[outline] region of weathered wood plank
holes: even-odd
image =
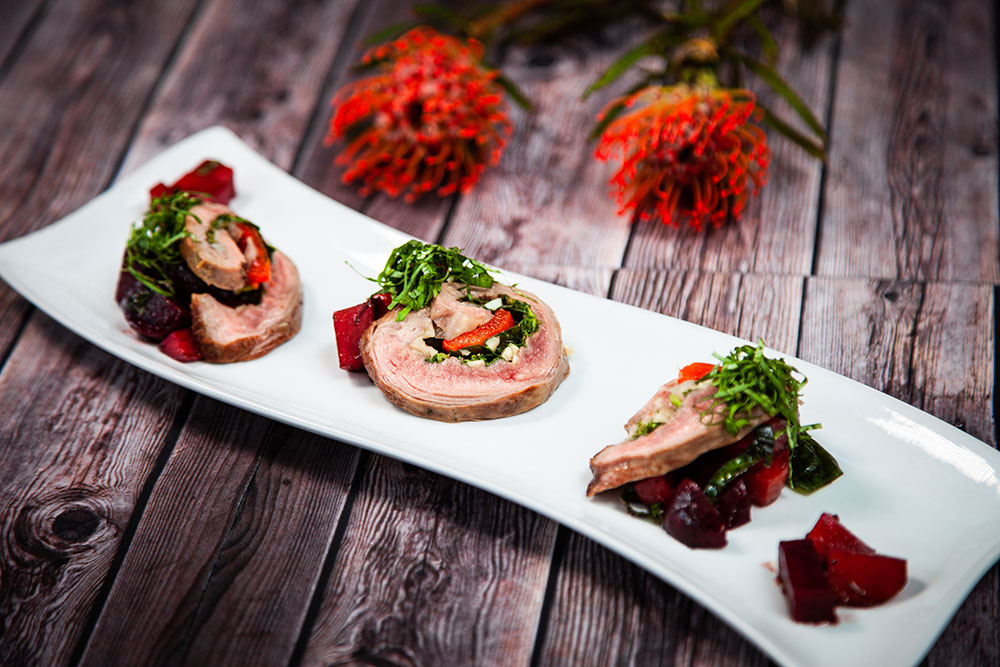
[[[113,663],[124,642],[129,643],[129,660],[143,664],[190,661],[196,664],[280,664],[289,661],[357,462],[356,450],[199,398],[172,454],[157,483],[81,662],[98,666]]]
[[[677,590],[586,538],[571,533],[557,573],[556,588],[540,658],[540,665],[674,664],[721,664],[725,665],[768,664],[767,658],[735,632]],[[612,298],[745,337],[764,337],[773,348],[793,352],[796,346],[803,280],[792,276],[702,274],[695,272],[665,272],[622,269],[615,280]],[[635,520],[622,513],[622,521]]]
[[[357,1],[304,3],[293,6],[271,0],[259,0],[251,5],[230,0],[209,2],[193,26],[175,62],[161,84],[125,161],[124,172],[149,159],[166,147],[199,130],[222,122],[250,145],[281,167],[290,169],[302,137],[317,106],[322,106],[320,95],[328,70],[341,44]]]
[[[991,49],[991,4],[969,0],[957,2],[928,0],[914,3],[847,2],[848,13],[837,79],[829,167],[817,266],[820,275],[933,280],[960,280],[996,283],[1000,278],[998,258],[997,141],[997,78]]]
[[[489,665],[526,664],[530,657],[547,574],[555,524],[527,510],[473,488],[393,460],[377,457],[362,484],[303,664],[466,664]]]
[[[596,160],[587,138],[604,103],[599,94],[580,102],[581,94],[620,53],[620,47],[631,41],[639,28],[632,24],[614,27],[600,45],[584,39],[561,43],[509,49],[503,64],[503,72],[517,83],[536,106],[530,113],[513,106],[509,113],[515,129],[498,166],[486,171],[474,190],[460,201],[445,238],[447,244],[463,247],[473,256],[503,268],[530,274],[546,264],[598,268],[617,268],[629,237],[629,218],[617,215],[617,206],[607,192],[612,166]]]
[[[992,371],[975,370],[995,368],[993,288],[981,285],[933,283],[927,285],[900,281],[838,280],[818,278],[808,281],[803,316],[800,356],[904,400],[962,428],[978,438],[995,445],[995,417],[992,413],[994,387]],[[1000,603],[996,594],[1000,586],[1000,568],[994,566],[969,596],[930,653],[926,664],[995,665],[1000,657]]]
[[[625,265],[632,268],[666,268],[759,273],[788,273],[806,275],[810,273],[813,259],[822,164],[772,130],[768,136],[771,158],[769,183],[750,204],[742,220],[715,230],[697,232],[686,226],[682,229],[667,227],[657,220],[637,221]],[[778,70],[821,119],[829,99],[835,35],[827,35],[809,48],[793,18],[770,17],[770,26],[780,46]],[[753,80],[752,88],[764,103],[790,121],[797,117],[762,83]]]
[[[19,40],[24,37],[32,21],[36,20],[43,4],[42,0],[28,0],[21,2],[11,2],[0,4],[0,68],[4,65],[9,57],[16,57],[15,48]]]
[[[0,664],[67,664],[129,522],[138,497],[180,410],[182,390],[118,361],[41,315],[36,313],[20,339],[17,349],[0,376],[0,400],[5,416],[0,422],[0,587]]]

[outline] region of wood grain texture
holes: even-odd
[[[123,642],[133,646],[129,660],[137,663],[191,662],[195,664],[280,664],[289,661],[356,465],[356,450],[199,398],[171,457],[157,481],[134,538],[83,657],[83,664],[112,664]]]
[[[834,124],[817,267],[820,275],[931,280],[958,280],[994,283],[1000,280],[998,245],[996,70],[993,55],[983,47],[992,43],[990,4],[975,1],[924,0],[911,3],[848,2],[848,25],[844,33],[833,111]]]
[[[543,264],[609,269],[619,266],[629,234],[629,218],[617,214],[617,205],[609,196],[610,165],[596,161],[588,136],[604,103],[599,94],[580,102],[584,90],[613,62],[623,46],[636,38],[642,26],[630,24],[610,28],[601,44],[589,39],[575,39],[556,44],[511,48],[504,57],[503,72],[518,84],[535,105],[531,113],[512,106],[509,114],[515,130],[498,165],[486,172],[471,193],[461,199],[445,238],[447,244],[465,248],[471,256],[508,269],[530,274]]]
[[[523,508],[462,484],[390,459],[375,457],[358,495],[303,662],[308,665],[379,664],[435,665],[496,665],[527,664],[530,657],[547,577],[555,524]]]
[[[667,268],[750,273],[787,273],[805,275],[811,271],[816,230],[822,163],[773,131],[768,131],[768,141],[771,152],[770,179],[757,198],[752,199],[742,220],[719,229],[698,232],[687,226],[680,228],[667,227],[658,220],[637,221],[625,265],[631,268]],[[768,23],[781,47],[776,68],[819,118],[829,102],[831,74],[836,36],[828,35],[809,47],[792,17],[771,15]],[[749,84],[761,101],[793,124],[800,125],[794,113],[759,80],[751,80]]]
[[[43,10],[43,0],[27,0],[22,2],[8,2],[0,4],[0,68],[5,65],[8,57],[14,54],[18,42],[25,37],[33,21],[37,19]]]
[[[992,288],[980,285],[816,278],[808,281],[803,312],[801,357],[876,388],[927,411],[995,446],[995,417],[992,413],[994,387],[992,374],[975,372],[973,368],[994,368],[994,305]],[[927,657],[926,664],[996,665],[1000,657],[1000,568],[994,565],[968,597]]]
[[[336,2],[289,3],[278,0],[213,0],[198,15],[176,59],[160,86],[124,164],[125,172],[192,133],[222,122],[253,148],[284,169],[290,169],[302,137],[317,105],[327,72],[337,52],[356,4],[352,1]],[[219,72],[223,75],[207,76],[206,72]]]
[[[137,498],[153,467],[179,409],[182,391],[120,362],[67,331],[43,315],[35,313],[0,377],[0,400],[6,417],[0,423],[0,583],[0,664],[67,664],[133,513]]]
[[[584,537],[572,534],[557,572],[555,593],[540,657],[540,665],[610,665],[685,664],[768,665],[768,659],[733,630],[677,590]],[[803,282],[794,276],[705,274],[694,272],[669,272],[622,269],[617,276],[612,294],[614,299],[684,319],[743,337],[762,336],[773,348],[795,352]],[[622,512],[622,521],[634,520]]]

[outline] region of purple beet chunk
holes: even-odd
[[[746,485],[742,479],[738,479],[728,485],[718,499],[717,508],[727,529],[733,529],[750,522],[751,503]]]
[[[675,539],[692,548],[723,548],[726,544],[725,527],[719,512],[694,481],[685,478],[678,487],[666,515],[663,527]]]
[[[830,585],[823,561],[808,538],[779,542],[779,577],[794,621],[808,623],[837,622],[835,611],[836,597]]]
[[[132,278],[136,285],[122,288],[123,278],[119,283],[119,290],[123,295],[118,303],[130,327],[143,337],[156,341],[160,340],[175,330],[190,327],[190,310],[172,299],[163,296],[151,290]]]

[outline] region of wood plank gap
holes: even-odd
[[[567,552],[570,534],[569,528],[559,524],[550,559],[549,571],[545,590],[541,607],[539,611],[539,619],[529,665],[533,667],[539,667],[542,658],[551,614],[558,587],[559,575]]]
[[[9,50],[7,56],[0,65],[0,81],[3,81],[9,71],[20,55],[25,45],[30,39],[34,31],[47,13],[50,2],[43,2],[38,7],[31,18],[29,19]]]
[[[12,338],[7,348],[0,353],[0,374],[1,376],[9,358],[21,337],[29,322],[32,316],[37,310],[29,301],[28,310],[22,320],[16,328],[16,332]]]
[[[86,618],[79,637],[69,660],[69,665],[79,665],[132,542],[155,486],[173,453],[175,447],[192,410],[196,394],[191,391],[186,391],[157,458],[138,495],[131,516],[120,541],[100,589]]]
[[[826,132],[826,150],[828,151],[832,141],[833,132],[834,102],[837,90],[836,85],[840,62],[843,28],[837,31],[832,47],[831,64],[829,79],[824,120]],[[826,159],[821,164],[813,249],[809,275],[813,277],[817,275],[821,241],[821,230],[824,220],[824,211],[826,196],[826,190],[829,167]],[[834,10],[837,16],[846,16],[846,8],[847,0],[839,0],[835,3]]]
[[[914,284],[919,291],[919,295],[913,319],[909,333],[909,340],[914,341],[918,341],[919,329],[919,323],[924,310],[924,306],[927,295],[928,286],[926,282],[921,281]],[[909,357],[907,363],[907,377],[912,378],[917,377],[918,368],[915,362],[918,354],[917,345],[911,345],[909,349]],[[911,382],[908,388],[908,394],[903,400],[909,403],[913,404],[914,393],[913,390],[913,383]],[[921,392],[921,398],[920,403],[917,407],[924,410],[926,403],[924,399],[924,392]],[[963,425],[962,430],[966,430]]]
[[[994,340],[993,378],[992,405],[994,424],[994,446],[1000,448],[1000,389],[1000,361],[996,355],[997,345],[1000,341],[1000,286],[994,286],[993,290]],[[1000,588],[997,593],[1000,597]]]
[[[434,242],[438,244],[443,245],[445,238],[450,227],[459,203],[462,194],[456,193],[451,199],[444,217],[444,220],[439,230]]]
[[[289,667],[297,667],[302,664],[309,641],[321,610],[327,588],[345,536],[356,499],[372,464],[373,454],[364,449],[360,454],[352,483],[341,514],[327,550],[323,565],[307,610],[296,644],[289,661]]]
[[[344,61],[353,57],[355,48],[351,36],[358,34],[363,26],[367,25],[377,3],[361,1],[356,3],[355,8],[351,15],[341,43],[332,61],[326,77],[320,91],[326,91],[332,89],[340,77],[341,72],[346,73],[348,68],[344,66]],[[305,130],[302,134],[299,146],[292,161],[290,174],[298,174],[303,167],[303,163],[308,153],[307,148],[322,125],[327,123],[331,106],[320,101],[315,106],[312,116],[306,125]],[[366,206],[370,204],[370,197],[366,202]]]

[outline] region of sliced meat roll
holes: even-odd
[[[657,392],[625,425],[629,438],[623,442],[605,447],[589,461],[593,477],[587,489],[588,496],[632,482],[664,474],[688,464],[705,452],[722,447],[737,441],[770,418],[760,410],[751,415],[749,425],[733,436],[723,427],[721,416],[726,410],[724,403],[715,407],[715,419],[702,413],[711,407],[716,388],[709,382],[673,381],[662,386]],[[642,425],[660,424],[651,431],[643,434]]]
[[[179,246],[182,255],[192,272],[206,283],[212,286],[231,291],[236,291],[246,287],[245,271],[244,267],[247,259],[225,227],[213,228],[213,223],[220,215],[234,215],[227,206],[207,201],[193,206],[185,220],[185,227],[189,235],[182,239]]]
[[[568,374],[569,366],[563,347],[560,326],[552,310],[535,295],[498,284],[490,288],[467,287],[463,285],[445,284],[440,295],[428,307],[412,312],[402,321],[396,322],[397,311],[391,311],[371,325],[361,338],[361,356],[369,376],[393,403],[415,415],[450,422],[499,418],[525,412],[544,402]],[[478,326],[482,319],[467,312],[466,303],[457,300],[466,294],[467,288],[470,296],[479,300],[507,297],[530,304],[540,326],[510,360],[500,359],[487,366],[481,362],[464,363],[460,358],[450,357],[440,362],[426,361],[437,351],[425,344],[425,339],[456,331],[455,322],[466,321],[465,326]]]
[[[302,287],[298,272],[293,262],[279,251],[275,251],[271,258],[271,279],[264,287],[265,292],[258,305],[245,305],[234,308],[225,306],[208,293],[192,294],[191,302],[192,332],[206,361],[221,362],[245,361],[262,356],[297,333],[301,327],[302,307]]]

